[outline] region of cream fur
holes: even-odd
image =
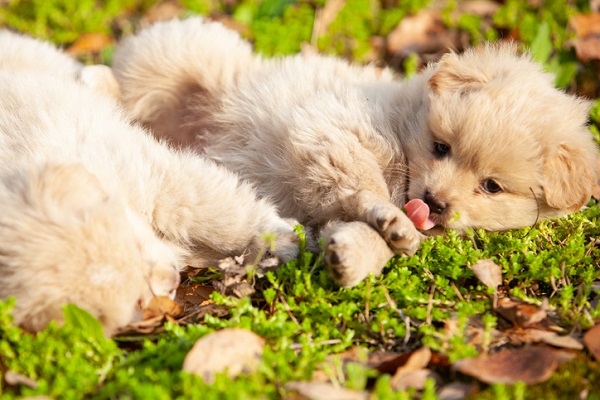
[[[326,258],[336,280],[344,286],[354,285],[370,272],[378,273],[391,254],[412,254],[418,247],[420,235],[400,209],[408,199],[422,198],[439,211],[432,215],[440,226],[462,230],[470,227],[498,230],[520,227],[578,210],[589,199],[596,177],[597,149],[586,127],[588,103],[553,88],[551,76],[510,44],[486,45],[460,55],[450,54],[407,82],[395,81],[389,72],[351,65],[339,59],[315,55],[268,59],[252,54],[249,44],[221,25],[197,18],[159,23],[120,43],[115,54],[113,68],[122,91],[122,100],[132,116],[153,129],[158,137],[166,137],[181,145],[190,145],[256,184],[260,196],[274,201],[283,216],[297,218],[301,223],[319,227],[334,221],[324,233],[327,238]],[[438,155],[435,142],[450,147],[446,154]],[[489,193],[490,179],[502,189],[500,193]],[[377,256],[368,259],[361,254],[369,249]],[[376,236],[361,222],[379,231]],[[336,221],[359,221],[351,225]],[[346,244],[355,240],[356,246]]]
[[[108,336],[118,327],[140,318],[140,311],[154,295],[173,296],[179,281],[178,268],[187,264],[196,266],[211,265],[221,258],[246,252],[257,254],[267,247],[261,235],[267,232],[278,233],[274,253],[285,261],[297,255],[297,239],[292,227],[278,216],[276,210],[264,200],[258,200],[253,188],[222,167],[189,151],[175,151],[129,121],[110,97],[92,90],[76,81],[78,68],[54,47],[4,31],[0,36],[0,298],[16,296],[15,321],[28,329],[40,330],[51,320],[60,320],[62,305],[73,302],[98,317]]]

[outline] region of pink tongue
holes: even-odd
[[[429,219],[429,215],[430,211],[428,205],[419,199],[413,199],[406,203],[404,207],[410,220],[411,220],[418,229],[428,230],[434,227],[435,223]]]

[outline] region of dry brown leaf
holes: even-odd
[[[241,373],[253,372],[261,361],[265,340],[251,331],[238,328],[228,328],[207,335],[198,340],[186,356],[183,365],[183,371],[202,377],[207,383],[213,383],[216,374],[227,371],[229,377],[233,378]]]
[[[460,360],[454,363],[453,367],[461,373],[474,377],[483,382],[490,384],[496,383],[513,384],[519,381],[529,384],[533,384],[543,382],[549,379],[558,366],[559,362],[557,355],[553,350],[547,347],[528,347],[504,350],[490,355],[484,355],[474,358]]]
[[[8,369],[4,374],[4,380],[8,386],[12,386],[23,385],[33,389],[37,388],[38,384],[36,381],[26,376]]]
[[[454,337],[459,335],[465,338],[465,343],[471,345],[475,346],[482,351],[487,351],[488,346],[493,342],[501,341],[504,333],[499,330],[494,328],[488,331],[486,331],[485,325],[480,316],[474,316],[468,319],[467,325],[463,328],[460,328],[461,323],[456,319],[449,319],[445,321],[444,328],[444,335],[445,343],[447,343]]]
[[[404,365],[398,368],[394,376],[397,376],[420,370],[426,367],[431,359],[431,350],[427,347],[423,347],[413,352],[412,352],[410,356]]]
[[[436,394],[439,400],[461,400],[467,397],[475,394],[478,390],[478,386],[474,384],[470,384],[461,382],[453,382],[442,387]]]
[[[432,353],[428,347],[423,347],[413,352],[412,352],[404,365],[398,368],[392,377],[390,383],[391,387],[397,390],[405,390],[409,388],[423,389],[425,384],[426,379],[433,376],[432,372],[425,369],[431,359]]]
[[[70,46],[66,50],[66,52],[72,55],[77,55],[87,53],[98,53],[105,49],[108,46],[113,43],[113,39],[109,35],[101,33],[88,33],[81,36]]]
[[[201,305],[205,305],[210,303],[210,297],[211,293],[215,290],[214,286],[210,285],[193,284],[193,285],[183,287],[181,286],[177,289],[175,299],[177,303],[182,304],[185,310],[195,306]]]
[[[597,13],[585,14],[578,14],[574,15],[569,18],[569,25],[572,27],[576,34],[577,38],[569,42],[575,49],[578,58],[585,62],[595,59],[600,59],[600,13],[596,12]]]
[[[490,259],[483,260],[478,260],[471,268],[475,275],[483,284],[496,290],[496,288],[502,284],[502,268]]]
[[[600,36],[595,36],[579,39],[575,39],[569,42],[575,49],[578,59],[584,62],[587,62],[591,60],[596,60],[600,59]]]
[[[177,316],[183,312],[183,307],[177,303],[173,300],[165,296],[154,296],[149,303],[143,311],[142,319],[145,320],[163,316],[167,315],[172,316]]]
[[[140,334],[144,335],[162,332],[162,327],[165,320],[165,316],[161,315],[153,318],[147,319],[140,321],[134,322],[126,326],[119,328],[115,334],[117,336],[127,336],[131,335]]]
[[[431,378],[437,381],[441,380],[435,372],[427,369],[422,369],[408,373],[398,376],[395,375],[390,381],[390,385],[392,389],[400,391],[403,390],[407,390],[411,388],[418,390],[421,390],[425,388],[426,380]]]
[[[590,35],[600,35],[600,13],[592,13],[590,14],[578,14],[572,15],[569,19],[569,24],[574,30],[578,38],[584,38]]]
[[[179,3],[178,1],[170,0],[157,3],[150,7],[141,19],[140,24],[142,27],[147,26],[159,21],[164,21],[172,19],[178,17],[183,14],[185,10]]]
[[[586,332],[583,339],[586,346],[588,350],[596,359],[600,361],[600,323]]]
[[[468,14],[475,15],[481,18],[491,17],[497,12],[500,7],[499,3],[495,1],[485,0],[472,0],[468,1],[462,1],[457,4],[460,15],[464,14]]]
[[[443,48],[453,48],[454,45],[446,34],[447,30],[442,21],[441,15],[436,11],[423,10],[414,15],[405,17],[387,37],[387,49],[390,54],[397,54],[405,56],[412,52],[425,53],[437,52]]]
[[[526,327],[543,321],[547,316],[547,310],[548,304],[547,299],[543,299],[542,305],[538,306],[525,303],[507,298],[503,298],[498,301],[497,307],[495,311],[500,315],[517,326]]]
[[[328,383],[308,382],[293,381],[286,384],[285,387],[286,391],[294,392],[291,396],[287,396],[284,398],[319,400],[367,400],[369,397],[367,393],[353,390],[333,385]]]
[[[511,344],[517,345],[543,342],[552,346],[566,349],[579,350],[583,350],[583,345],[574,337],[566,335],[560,335],[555,332],[545,330],[530,328],[525,329],[523,328],[508,329],[505,334]]]
[[[375,369],[382,373],[393,374],[399,368],[406,363],[412,353],[402,353],[402,354],[391,352],[378,352],[370,354],[368,359],[367,366],[370,368]]]
[[[214,317],[223,317],[229,314],[229,308],[224,305],[219,305],[208,303],[209,304],[196,306],[188,309],[178,318],[177,323],[181,325],[184,324],[195,323],[199,323],[206,315],[210,315]]]

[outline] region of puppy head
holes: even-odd
[[[428,116],[419,134],[411,137],[407,149],[410,165],[409,198],[421,198],[430,205],[433,221],[443,226],[460,230],[471,227],[492,230],[504,230],[533,224],[536,220],[558,216],[579,210],[589,199],[597,179],[598,151],[586,127],[589,104],[555,89],[552,78],[527,56],[518,54],[513,44],[487,46],[471,50],[462,55],[448,54],[428,72],[427,92]]]
[[[27,329],[35,331],[43,329],[50,320],[61,320],[63,305],[73,303],[94,315],[103,325],[106,335],[112,334],[115,329],[141,317],[141,310],[149,301],[153,295],[172,296],[180,278],[176,269],[179,260],[175,251],[157,238],[148,224],[129,210],[121,198],[107,194],[96,178],[79,165],[44,164],[40,167],[25,169],[4,177],[0,183],[0,203],[3,207],[0,217],[0,297],[14,296],[18,299],[14,311],[15,321]]]

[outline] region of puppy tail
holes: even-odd
[[[252,47],[235,32],[218,23],[198,18],[190,18],[185,20],[174,20],[158,23],[125,40],[117,47],[113,60],[113,70],[121,89],[121,98],[130,115],[150,127],[157,136],[169,138],[177,144],[184,145],[193,143],[198,135],[210,128],[212,115],[219,106],[219,100],[223,92],[236,85],[241,76],[253,68],[261,60],[252,54]]]

